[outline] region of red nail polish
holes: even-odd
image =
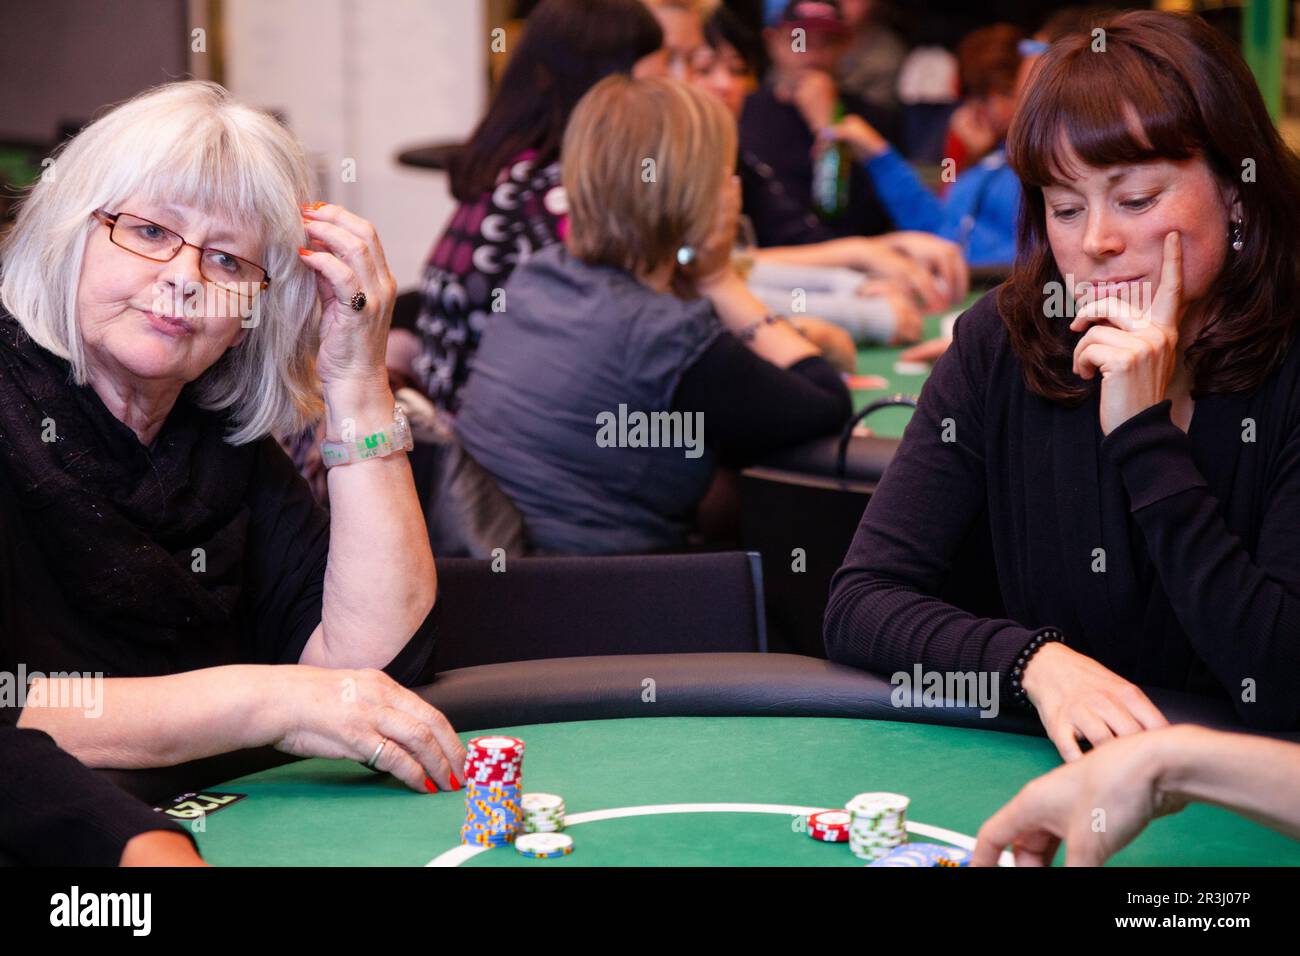
[[[328,203],[324,201],[314,201],[303,205],[305,206],[303,207],[312,211],[317,211]]]
[[[310,250],[305,248],[300,247],[298,250],[299,255],[304,256],[308,256],[312,254]]]
[[[425,787],[428,792],[433,793],[438,792],[438,789],[432,779],[426,776],[424,782]]]
[[[454,774],[455,773],[451,773],[450,776],[453,791],[460,789],[460,784]]]

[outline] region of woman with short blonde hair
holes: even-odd
[[[671,82],[637,82],[619,75],[597,85],[588,96],[586,108],[572,119],[563,138],[563,174],[569,206],[570,231],[567,243],[571,253],[592,264],[604,264],[631,271],[652,271],[675,256],[678,246],[704,247],[714,223],[734,166],[737,144],[735,124],[723,105],[714,98],[697,96],[687,85]],[[610,129],[619,131],[618,148],[611,148]]]
[[[183,81],[149,91],[109,112],[69,142],[25,201],[3,251],[0,321],[0,669],[105,677],[97,718],[58,703],[49,678],[37,678],[21,719],[91,766],[149,767],[267,743],[297,754],[356,758],[423,791],[429,777],[448,788],[463,751],[446,719],[394,680],[413,681],[429,661],[430,640],[419,632],[436,596],[434,566],[408,462],[409,437],[386,380],[384,347],[396,291],[372,225],[340,206],[312,201],[307,167],[295,138],[269,115],[240,104],[216,84]],[[320,510],[276,440],[324,413],[332,514]],[[351,683],[352,704],[338,688]]]
[[[788,321],[767,312],[730,265],[739,212],[739,187],[733,175],[736,138],[733,119],[718,100],[677,80],[610,76],[592,88],[575,109],[563,143],[563,181],[569,198],[570,220],[567,243],[546,248],[515,269],[504,291],[504,308],[485,333],[455,424],[470,454],[492,473],[521,510],[533,548],[558,553],[627,553],[681,548],[691,534],[695,508],[706,493],[717,462],[739,466],[777,448],[837,431],[849,414],[849,397],[838,373]],[[649,436],[636,423],[667,423],[671,431]]]

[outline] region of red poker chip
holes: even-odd
[[[852,822],[852,815],[846,810],[824,810],[810,814],[807,819],[809,827],[816,827],[824,829],[848,829]]]
[[[514,785],[522,778],[516,776],[479,776],[467,775],[466,780],[480,789],[488,789],[490,784],[499,784]]]

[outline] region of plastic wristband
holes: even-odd
[[[391,427],[359,438],[351,442],[321,442],[321,452],[322,462],[327,469],[352,462],[387,456],[399,451],[410,451],[415,445],[404,410],[399,403],[394,410],[394,421]]]

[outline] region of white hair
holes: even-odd
[[[221,85],[188,80],[153,88],[114,108],[69,141],[23,203],[14,228],[3,244],[0,300],[36,343],[70,362],[76,384],[87,383],[86,359],[76,314],[76,298],[86,240],[101,223],[92,216],[99,209],[115,212],[129,198],[191,206],[237,222],[253,224],[260,238],[270,285],[260,294],[256,325],[194,382],[195,398],[206,410],[231,410],[230,444],[242,444],[270,435],[284,437],[319,419],[323,405],[314,362],[319,343],[319,304],[314,274],[300,262],[297,251],[304,238],[300,205],[311,200],[309,171],[297,140],[270,115],[236,102]]]

